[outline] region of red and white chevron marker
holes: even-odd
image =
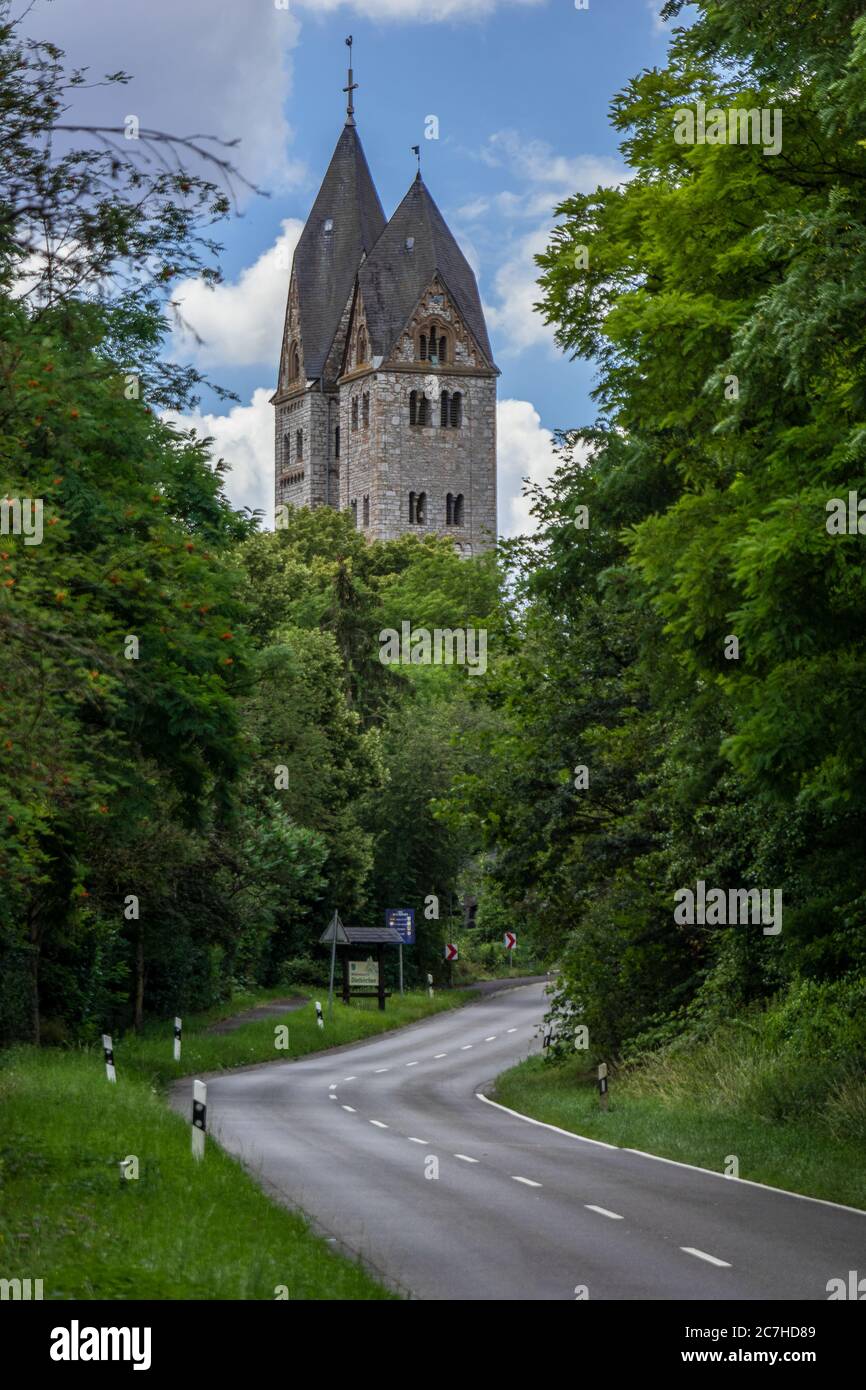
[[[504,935],[504,945],[507,950],[513,950],[516,948],[517,940],[516,933],[507,930]]]
[[[456,945],[451,943],[447,943],[444,949],[444,957],[447,962],[453,961],[458,959],[458,949]]]

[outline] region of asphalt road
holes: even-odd
[[[522,1119],[481,1099],[479,1093],[496,1075],[538,1048],[537,1027],[545,1010],[542,984],[501,993],[377,1039],[292,1063],[277,1062],[207,1079],[210,1133],[253,1172],[273,1196],[308,1215],[316,1228],[362,1259],[390,1285],[423,1300],[571,1300],[587,1294],[591,1300],[827,1299],[827,1280],[866,1270],[866,1215],[569,1135]],[[190,1082],[175,1092],[175,1103],[189,1113]]]

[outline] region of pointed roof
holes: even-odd
[[[344,128],[294,254],[293,268],[297,277],[300,320],[306,377],[313,378],[321,376],[364,254],[369,252],[385,228],[385,217],[354,122],[350,117]],[[331,231],[324,229],[330,220]]]
[[[423,181],[419,172],[405,197],[359,270],[358,275],[373,352],[384,357],[389,356],[399,335],[403,332],[421,296],[437,273],[489,363],[493,366],[493,357],[475,276]]]

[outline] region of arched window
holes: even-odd
[[[433,365],[438,365],[439,360],[438,349],[438,330],[435,324],[430,327],[428,348],[429,358]]]
[[[366,335],[364,329],[360,328],[358,332],[356,354],[356,364],[360,365],[367,360],[367,344]]]
[[[454,500],[453,495],[449,493],[446,498],[446,525],[454,525]]]
[[[358,518],[358,508],[357,499],[353,499],[351,502],[350,507],[353,525],[357,528]]]
[[[448,391],[442,391],[440,399],[440,423],[441,427],[447,427],[449,423],[449,395]]]
[[[336,425],[334,432],[334,455],[335,459],[340,459],[340,427]]]
[[[413,492],[409,492],[409,524],[416,524],[416,494]]]
[[[303,461],[303,431],[299,429],[296,433],[296,461]]]
[[[409,422],[412,427],[417,424],[417,391],[413,390],[410,394],[409,399]]]
[[[456,392],[452,394],[450,405],[450,422],[452,427],[459,428],[462,424],[462,393]]]
[[[354,431],[358,429],[359,416],[358,399],[357,396],[352,399],[351,418],[351,426]]]
[[[445,364],[447,360],[447,340],[445,336],[440,336],[439,341],[439,361],[440,365]]]
[[[431,405],[430,401],[425,395],[421,395],[417,403],[417,423],[421,426],[429,426],[431,422]]]
[[[427,360],[427,354],[428,356],[427,347],[428,339],[426,334],[422,333],[420,336],[419,353],[420,360]]]
[[[423,492],[417,495],[416,502],[416,524],[421,525],[426,524],[426,501],[427,503],[426,493]]]
[[[364,527],[369,527],[370,521],[370,500],[369,495],[365,495],[363,499],[363,523]]]
[[[453,507],[453,524],[461,528],[464,524],[464,498],[463,494],[459,494],[454,498]]]
[[[296,381],[300,375],[300,361],[299,352],[297,344],[293,344],[290,350],[289,371],[289,381]]]
[[[369,428],[370,418],[370,401],[369,392],[364,392],[362,399],[362,417],[364,430]]]
[[[282,461],[284,471],[289,466],[291,454],[290,445],[290,433],[287,429],[283,435]]]

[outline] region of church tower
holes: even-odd
[[[273,400],[276,413],[276,505],[332,506],[350,511],[356,525],[371,540],[431,532],[449,537],[464,556],[480,553],[496,541],[496,383],[497,375],[475,277],[419,173],[387,226],[354,125],[352,71],[349,67],[347,123],[295,253],[291,275],[278,388]]]

